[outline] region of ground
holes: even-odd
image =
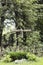
[[[39,60],[35,62],[33,61],[28,61],[27,63],[27,61],[20,63],[11,62],[9,63],[0,62],[0,65],[43,65],[43,58],[40,58]]]

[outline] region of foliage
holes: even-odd
[[[27,58],[26,57],[26,53],[24,52],[11,52],[9,53],[10,57],[10,59],[11,57],[13,61],[17,59]]]
[[[10,57],[10,55],[4,55],[4,58],[1,60],[4,62],[11,62],[12,60]]]
[[[33,54],[29,53],[28,52],[26,56],[27,58],[27,59],[32,61],[36,61],[37,57]]]
[[[43,3],[42,3],[43,1],[38,2],[40,1],[38,0],[39,1],[35,0],[11,0],[7,1],[5,0],[0,1],[4,3],[0,3],[0,45],[2,49],[2,47],[6,48],[7,46],[11,47],[9,46],[15,46],[12,44],[16,43],[17,48],[19,45],[20,44],[26,46],[27,45],[28,49],[30,49],[30,52],[31,50],[33,46],[33,50],[34,48],[36,53],[36,47],[40,48],[39,47],[39,45],[42,43],[43,46]],[[15,27],[11,27],[13,26],[12,23],[14,24],[15,21],[16,26],[15,24],[16,29],[24,29],[22,30],[27,29],[31,29],[31,30],[30,34],[29,32],[21,32],[23,33],[19,32],[17,33],[13,32],[14,28]],[[7,33],[6,32],[8,32],[9,24],[10,26],[10,31],[11,32]],[[12,22],[8,22],[8,21],[5,23],[5,20],[10,20]],[[4,36],[3,31],[3,29],[5,34]],[[40,4],[41,2],[42,4]],[[5,32],[5,30],[7,31]],[[22,35],[22,39],[21,37]],[[31,47],[31,49],[29,48]],[[7,29],[6,28],[7,27]]]
[[[34,54],[27,52],[9,52],[11,53],[7,53],[4,57],[3,61],[8,62],[10,62],[18,59],[18,60],[22,59],[26,59],[32,61],[37,61],[37,56],[34,55]]]

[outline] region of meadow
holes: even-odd
[[[0,62],[0,65],[43,65],[43,57],[41,58],[39,58],[38,61],[25,61],[24,63],[24,61],[21,63],[15,63],[14,61],[12,62],[7,63],[5,62]]]

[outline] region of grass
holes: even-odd
[[[32,62],[33,61],[29,61],[27,62],[28,61],[20,63],[16,64],[15,62],[5,63],[4,62],[0,62],[0,65],[43,65],[43,57],[41,58],[39,58],[39,60],[35,62],[34,61]]]

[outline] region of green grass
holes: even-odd
[[[0,62],[0,65],[43,65],[43,58],[39,58],[39,60],[35,62],[33,61],[34,62],[30,61],[26,62],[28,61],[20,63],[16,64],[15,62],[6,63],[2,62]]]

